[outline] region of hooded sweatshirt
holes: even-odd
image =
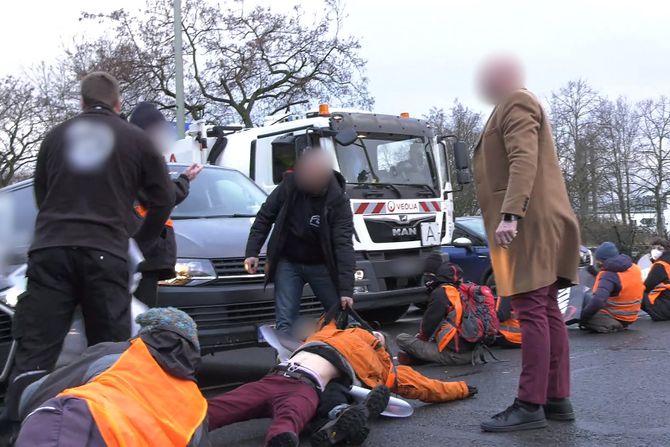
[[[621,292],[622,286],[618,273],[625,272],[633,266],[633,262],[631,258],[624,254],[620,254],[604,261],[602,270],[604,271],[600,278],[597,289],[594,293],[592,298],[584,308],[581,317],[582,322],[588,320],[607,304],[609,298],[617,295]]]

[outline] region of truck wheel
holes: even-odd
[[[370,322],[376,321],[382,324],[388,324],[393,323],[402,317],[407,311],[409,307],[409,304],[405,305],[393,306],[375,309],[360,311],[360,315],[366,320]]]

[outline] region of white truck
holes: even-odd
[[[326,105],[321,105],[318,111],[299,116],[289,114],[271,119],[267,125],[253,128],[225,127],[196,122],[190,126],[187,138],[179,141],[167,156],[169,162],[186,163],[197,162],[213,164],[242,171],[268,193],[272,191],[304,150],[317,146],[332,153],[336,169],[346,178],[354,222],[354,246],[357,257],[355,273],[355,297],[358,310],[375,309],[367,315],[383,322],[396,320],[405,312],[410,304],[424,301],[426,297],[421,281],[423,261],[432,252],[440,252],[440,246],[451,241],[453,226],[453,192],[447,150],[453,150],[458,184],[470,182],[468,154],[464,144],[446,136],[436,136],[432,128],[423,120],[410,118],[405,114],[398,116],[339,110],[330,111]]]

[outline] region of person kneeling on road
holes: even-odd
[[[442,263],[441,255],[428,257],[425,269],[425,282],[430,298],[417,335],[399,334],[396,340],[398,347],[404,351],[398,354],[398,362],[410,365],[417,360],[448,365],[464,365],[475,361],[477,350],[483,342],[494,342],[498,328],[498,321],[492,292],[486,287],[462,282],[462,270],[456,265],[449,262]]]
[[[521,348],[522,338],[520,321],[516,312],[513,308],[510,297],[496,297],[496,310],[499,323],[498,337],[495,344],[503,348]]]
[[[195,381],[195,370],[200,362],[199,344],[195,322],[185,313],[174,308],[154,308],[138,316],[136,320],[141,327],[138,337],[126,342],[102,343],[89,348],[80,359],[55,371],[29,386],[21,397],[20,412],[24,421],[15,446],[20,447],[51,446],[90,447],[141,446],[184,447],[199,447],[210,446],[206,420],[207,404]]]
[[[657,239],[652,244],[651,257],[653,264],[644,282],[645,288],[645,295],[642,302],[642,309],[655,321],[666,321],[670,320],[670,242],[664,239]]]
[[[580,327],[599,333],[609,333],[623,330],[637,320],[645,288],[640,268],[626,254],[620,254],[616,246],[611,242],[605,242],[598,247],[595,253],[596,262],[600,270],[597,275],[593,289],[593,296],[583,308],[580,320]]]

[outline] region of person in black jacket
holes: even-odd
[[[644,282],[645,288],[645,294],[642,301],[642,309],[649,314],[653,321],[665,321],[670,320],[670,242],[664,239],[657,239],[652,243],[651,252],[651,257],[653,264]]]
[[[16,398],[23,388],[36,377],[53,369],[70,326],[75,307],[81,304],[88,344],[129,339],[131,330],[128,256],[129,238],[133,235],[141,251],[147,252],[156,241],[174,204],[174,192],[165,164],[146,134],[120,117],[120,96],[118,82],[108,73],[93,72],[81,81],[82,113],[52,129],[45,137],[38,153],[34,181],[34,191],[38,211],[33,242],[29,252],[27,292],[20,297],[15,310],[12,331],[16,344],[16,353],[6,396],[6,407],[1,419],[3,429],[16,419]],[[127,224],[133,212],[133,204],[140,190],[145,192],[147,214],[142,225],[134,235],[129,234]]]
[[[255,273],[259,266],[259,254],[274,224],[267,250],[266,280],[274,283],[276,318],[276,326],[279,331],[290,332],[293,324],[298,317],[303,288],[307,282],[326,310],[339,302],[343,308],[353,306],[353,271],[355,263],[353,244],[353,219],[342,176],[332,169],[332,157],[321,149],[308,149],[299,159],[294,173],[287,173],[284,179],[270,195],[260,210],[251,229],[246,249],[245,269],[250,273]]]
[[[177,246],[172,221],[168,219],[157,242],[152,249],[147,252],[143,253],[145,259],[140,268],[142,277],[134,293],[137,298],[149,307],[157,307],[157,289],[159,281],[175,277],[175,265],[177,257]],[[171,142],[170,131],[166,120],[162,113],[152,104],[147,102],[141,102],[135,107],[128,121],[146,131],[159,152],[168,150]],[[184,201],[189,194],[190,182],[194,180],[204,168],[198,164],[193,164],[179,175],[173,182],[175,193],[175,206]],[[137,213],[131,224],[133,228],[139,227],[145,214],[147,198],[145,192],[140,192],[136,209]]]

